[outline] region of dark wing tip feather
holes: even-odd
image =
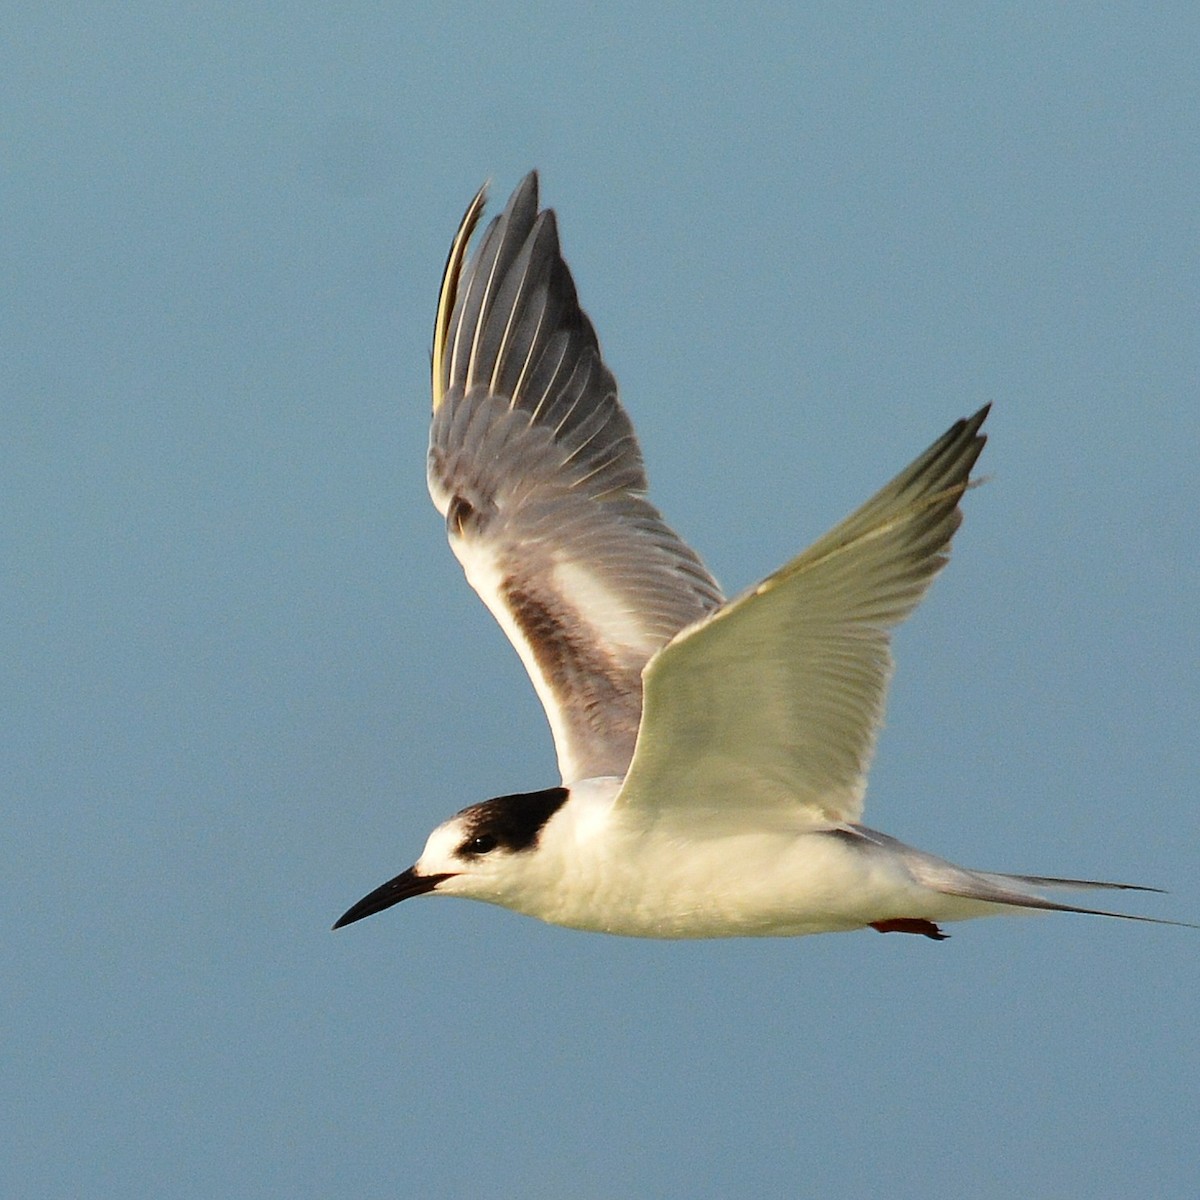
[[[445,355],[451,319],[457,298],[459,284],[469,242],[486,204],[488,185],[486,181],[477,192],[466,210],[450,247],[439,293],[431,355],[432,405],[435,412],[445,397]],[[536,174],[533,172],[533,184],[536,189]]]
[[[619,475],[633,491],[647,487],[633,428],[618,399],[616,382],[603,359],[595,329],[580,305],[573,276],[561,252],[557,220],[553,209],[539,209],[538,175],[531,171],[517,186],[501,214],[488,225],[468,262],[466,248],[482,210],[482,191],[471,204],[451,247],[439,302],[433,349],[433,396],[435,413],[448,398],[473,404],[479,395],[501,397],[511,409],[527,414],[528,423],[546,428],[584,479],[604,475],[607,464],[619,463]]]

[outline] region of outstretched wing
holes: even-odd
[[[769,827],[776,818],[790,827],[856,821],[861,815],[868,771],[892,670],[889,631],[911,613],[947,560],[950,539],[962,520],[958,505],[985,439],[979,432],[986,409],[957,424],[871,500],[774,575],[680,635],[651,660],[644,673],[645,709],[635,754],[618,804],[662,818],[674,809],[697,835],[708,821],[720,826],[727,817],[743,828],[751,811],[755,827]]]
[[[720,605],[722,593],[697,556],[667,526],[645,497],[647,481],[635,436],[559,248],[555,213],[538,209],[538,176],[531,172],[514,191],[503,214],[490,223],[468,265],[465,252],[486,199],[482,189],[468,209],[451,249],[438,306],[432,354],[433,417],[427,468],[431,497],[447,522],[449,541],[469,580],[514,644],[536,688],[552,729],[563,782],[626,772],[641,716],[643,666],[681,629]]]

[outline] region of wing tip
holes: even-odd
[[[479,189],[465,211],[449,250],[439,293],[431,353],[431,377],[432,411],[436,412],[444,400],[447,388],[446,354],[452,316],[459,296],[459,287],[466,264],[468,246],[480,220],[487,201],[491,182],[490,177]],[[528,207],[536,214],[539,206],[540,178],[537,169],[532,169],[523,176],[510,197],[504,212],[499,219],[502,224],[518,209]]]
[[[450,247],[440,289],[435,321],[431,358],[432,409],[436,412],[445,397],[444,369],[446,345],[450,322],[466,257],[467,248],[486,204],[490,183],[489,178],[480,187],[466,209]],[[532,178],[533,187],[537,186],[537,172],[530,172],[526,179]]]

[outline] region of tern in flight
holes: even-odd
[[[427,463],[429,489],[464,572],[516,648],[545,709],[556,746],[561,785],[473,804],[434,829],[417,863],[349,908],[335,929],[424,893],[484,900],[558,925],[630,936],[669,938],[798,935],[868,928],[942,938],[941,923],[1019,910],[1043,909],[1152,920],[1071,905],[1041,896],[1041,889],[1130,888],[1123,884],[983,872],[962,868],[860,824],[867,777],[892,667],[888,634],[913,610],[946,562],[972,468],[983,447],[985,408],[954,426],[862,507],[764,581],[728,601],[697,555],[675,535],[649,501],[642,455],[559,246],[555,212],[539,208],[537,173],[530,173],[486,230],[468,264],[467,249],[485,203],[485,189],[475,195],[452,243],[438,302],[432,349],[432,424]]]

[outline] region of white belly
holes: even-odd
[[[936,922],[983,915],[997,906],[944,895],[917,882],[899,858],[827,833],[755,833],[693,841],[651,832],[623,839],[610,828],[600,837],[581,839],[546,858],[548,867],[557,859],[558,869],[518,897],[505,898],[505,905],[554,924],[619,935],[662,938],[704,938],[738,936],[790,936],[860,929],[872,922],[896,918],[921,918]]]

